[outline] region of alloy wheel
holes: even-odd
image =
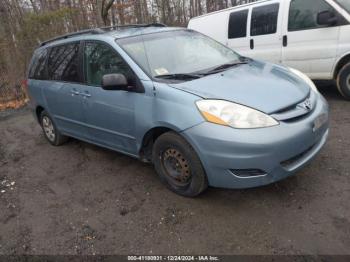
[[[42,124],[46,137],[52,142],[56,141],[55,140],[56,135],[55,133],[55,129],[52,122],[50,118],[46,116],[44,116],[42,120]]]

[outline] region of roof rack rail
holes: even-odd
[[[53,42],[59,40],[65,39],[76,36],[86,34],[101,34],[105,32],[103,30],[99,28],[94,28],[96,29],[88,29],[72,33],[70,33],[53,38],[45,41],[41,42],[40,46],[43,46],[51,42]]]
[[[114,30],[126,28],[130,28],[147,27],[164,27],[168,26],[162,23],[150,23],[148,24],[134,24],[120,25],[116,25],[104,27],[98,28],[106,31],[109,30]]]
[[[72,37],[81,35],[86,34],[102,34],[109,30],[116,30],[124,28],[128,28],[147,27],[166,27],[166,25],[161,23],[152,23],[148,24],[139,24],[119,25],[109,26],[105,27],[90,29],[88,29],[76,32],[70,33],[60,36],[44,41],[40,43],[40,46],[44,46],[48,44],[49,43],[59,40],[66,39]]]

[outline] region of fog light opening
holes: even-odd
[[[264,176],[268,174],[264,171],[259,169],[231,169],[230,172],[234,175],[238,177],[247,178],[262,176]]]

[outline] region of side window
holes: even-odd
[[[47,49],[45,49],[35,52],[30,68],[29,73],[29,78],[32,79],[45,80],[46,76],[46,60],[48,53]]]
[[[229,21],[228,34],[228,38],[231,39],[237,38],[246,37],[247,33],[247,24],[248,10],[244,10],[240,11],[230,13]]]
[[[79,82],[79,75],[78,71],[79,67],[78,59],[79,49],[79,43],[71,43],[73,44],[68,44],[57,46],[52,48],[49,56],[48,65],[49,78],[52,80],[64,81],[69,82]]]
[[[278,18],[279,4],[277,3],[275,4],[267,5],[253,8],[252,12],[251,25],[251,36],[265,35],[269,34],[273,34],[277,32],[277,24]]]
[[[86,76],[87,85],[100,86],[102,81],[102,77],[107,74],[117,73],[125,75],[129,82],[132,82],[134,79],[134,74],[126,63],[114,49],[105,44],[97,42],[87,42],[85,46],[84,55],[84,69]]]
[[[319,28],[325,26],[318,25],[317,21],[317,17],[318,13],[325,11],[330,11],[336,13],[336,11],[327,3],[323,0],[292,0],[290,4],[289,16],[288,29],[290,31],[294,31],[312,29]]]

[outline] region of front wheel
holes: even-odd
[[[337,86],[339,91],[345,99],[350,100],[350,63],[349,63],[344,66],[343,67],[340,71],[337,78]]]
[[[190,144],[182,137],[174,132],[169,132],[160,136],[155,142],[152,153],[154,166],[162,182],[172,191],[180,195],[188,197],[195,197],[205,190],[208,186],[207,178],[199,158]]]

